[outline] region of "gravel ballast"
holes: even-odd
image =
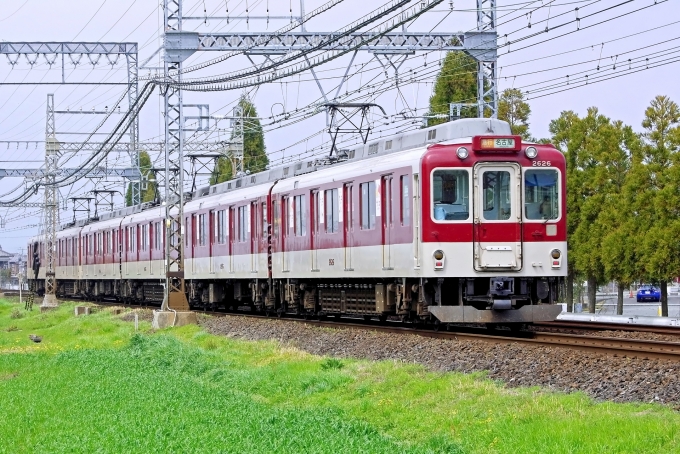
[[[433,371],[455,371],[462,372],[487,371],[489,378],[503,381],[509,386],[540,386],[553,390],[571,392],[580,390],[597,399],[621,402],[653,402],[668,403],[680,411],[680,364],[670,361],[614,357],[591,354],[575,350],[513,343],[495,343],[482,341],[428,338],[412,334],[385,333],[361,329],[344,329],[322,328],[291,321],[235,316],[214,317],[201,316],[198,323],[209,333],[247,340],[275,340],[313,354],[345,358],[357,358],[375,360],[393,360],[418,363]]]

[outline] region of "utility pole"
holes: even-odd
[[[55,259],[56,235],[58,220],[58,189],[55,183],[58,164],[59,143],[55,136],[54,105],[54,94],[48,94],[47,103],[47,117],[45,147],[45,170],[46,174],[45,181],[45,221],[44,225],[45,235],[45,267],[46,271],[45,288],[45,293],[41,308],[51,308],[57,306],[56,293]]]

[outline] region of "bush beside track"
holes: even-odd
[[[334,359],[315,356],[276,341],[253,342],[212,335],[193,325],[155,333],[147,321],[140,321],[140,333],[134,333],[134,325],[105,310],[93,315],[75,318],[71,302],[49,313],[18,311],[23,316],[11,318],[20,305],[0,299],[0,413],[5,421],[0,427],[0,452],[456,452],[571,452],[576,446],[580,452],[674,452],[678,445],[680,415],[661,405],[596,403],[580,393],[567,395],[531,388],[510,389],[479,374],[428,372],[423,366],[391,361],[374,362],[354,359]],[[29,341],[29,333],[44,336],[40,345]]]

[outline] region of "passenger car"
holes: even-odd
[[[655,302],[659,302],[661,297],[660,290],[650,285],[643,285],[638,288],[637,295],[637,302],[650,301]]]

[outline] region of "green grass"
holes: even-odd
[[[680,415],[661,405],[598,403],[581,394],[564,395],[535,388],[506,388],[480,374],[432,373],[419,366],[392,362],[375,362],[317,357],[273,342],[250,342],[209,335],[194,325],[153,333],[148,323],[140,323],[140,333],[134,333],[134,326],[104,312],[75,319],[72,304],[64,304],[56,311],[44,314],[34,311],[21,318],[10,318],[17,304],[0,301],[0,452],[14,453],[103,452],[329,452],[576,453],[657,453],[680,452]],[[44,336],[41,345],[30,342],[29,333]]]

